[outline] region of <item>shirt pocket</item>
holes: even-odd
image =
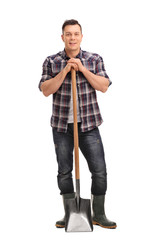
[[[95,74],[96,72],[96,62],[94,61],[89,61],[91,60],[87,61],[88,60],[84,61],[83,62],[84,67],[85,67],[91,72]]]
[[[66,64],[65,65],[59,62],[55,63],[54,61],[53,63],[51,63],[52,77],[54,77],[60,72],[63,70]]]

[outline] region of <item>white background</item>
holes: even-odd
[[[33,0],[23,1],[17,0],[11,1],[1,2],[0,11],[1,32],[0,57],[1,76],[0,93],[0,135],[1,139],[0,164],[0,229],[1,239],[40,239],[51,240],[58,234],[58,239],[79,239],[83,237],[88,239],[99,238],[128,240],[150,238],[159,239],[159,189],[160,131],[159,97],[160,79],[159,66],[160,60],[159,11],[158,0],[147,1],[139,0],[115,0],[67,1],[61,0],[57,1],[51,0],[39,1]],[[104,59],[106,70],[113,84],[105,94],[98,92],[98,99],[104,122],[99,128],[101,133],[105,150],[108,173],[108,189],[106,199],[106,210],[108,218],[117,222],[117,230],[104,229],[96,226],[93,233],[65,233],[64,229],[56,229],[54,225],[63,215],[62,201],[57,184],[57,166],[50,124],[50,119],[52,107],[52,97],[45,98],[38,90],[38,84],[41,77],[43,60],[48,56],[63,50],[64,46],[61,40],[61,27],[64,21],[75,17],[81,24],[83,29],[83,36],[82,49],[100,54]],[[90,175],[84,158],[80,153],[81,197],[90,199]]]

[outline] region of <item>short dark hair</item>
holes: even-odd
[[[68,25],[79,25],[80,26],[81,34],[82,32],[82,28],[78,21],[73,19],[69,20],[67,20],[63,23],[62,28],[62,33],[64,33],[64,28]]]

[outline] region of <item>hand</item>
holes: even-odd
[[[81,59],[75,58],[71,58],[70,61],[69,59],[67,63],[76,64],[78,69],[79,70],[75,70],[78,71],[83,72],[83,71],[85,68],[82,64],[80,60]]]
[[[71,71],[71,67],[72,68],[76,71],[78,71],[78,65],[74,63],[70,62],[72,63],[68,62],[67,63],[67,64],[65,68],[65,69],[67,72],[67,73]]]

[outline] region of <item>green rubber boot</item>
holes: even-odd
[[[93,215],[92,219],[93,225],[98,225],[104,228],[116,229],[115,228],[117,227],[116,223],[109,220],[107,218],[105,214],[104,204],[105,202],[105,195],[95,196],[93,194],[92,201],[92,205]]]
[[[63,219],[60,220],[56,222],[55,226],[58,228],[64,228],[65,226],[65,217],[64,215]],[[70,193],[68,194],[64,194],[62,195],[63,201],[63,206],[64,204],[64,200],[66,199],[70,199],[75,198],[75,193]]]

